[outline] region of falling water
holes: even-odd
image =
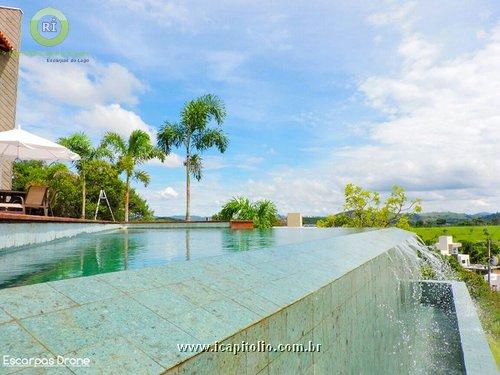
[[[393,275],[394,287],[399,289],[400,298],[397,303],[379,304],[378,308],[383,309],[389,321],[389,325],[394,336],[393,343],[392,360],[399,363],[399,369],[418,374],[445,374],[464,373],[460,352],[460,340],[454,310],[452,298],[446,299],[446,285],[438,281],[451,280],[457,278],[448,263],[444,261],[438,253],[424,244],[421,240],[415,237],[407,240],[396,247],[388,254]],[[425,278],[421,272],[426,268],[431,271],[438,283],[427,284],[423,282]],[[447,301],[447,304],[439,305],[428,301]],[[437,289],[428,285],[439,285]]]

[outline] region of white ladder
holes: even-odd
[[[98,213],[99,207],[101,200],[105,200],[106,202],[112,217],[113,221],[116,221],[112,210],[108,199],[106,194],[104,190],[102,189],[101,188],[99,195],[99,197],[97,203],[94,219],[95,220],[97,219],[97,215]]]

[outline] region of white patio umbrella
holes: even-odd
[[[0,159],[15,160],[15,159],[26,160],[41,160],[46,161],[50,160],[59,161],[72,161],[79,160],[80,156],[63,146],[23,130],[18,125],[15,129],[7,131],[0,132]]]

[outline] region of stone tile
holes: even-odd
[[[123,296],[121,292],[107,283],[96,277],[79,277],[81,278],[76,278],[46,283],[50,286],[79,304],[83,304]]]
[[[228,325],[223,322],[214,315],[210,313],[201,307],[177,316],[169,320],[175,325],[192,336],[198,339],[198,342],[206,344],[211,344],[216,341],[220,341],[234,333],[234,330]]]
[[[336,331],[338,328],[335,323],[336,322],[336,318],[330,315],[317,325],[313,330],[313,337],[312,339],[315,344],[321,344],[321,351],[331,351],[334,345],[336,335]]]
[[[247,353],[247,374],[257,374],[266,367],[269,361],[269,356],[267,351],[261,352],[256,351]],[[268,319],[265,319],[247,329],[247,340],[250,345],[258,345],[259,341],[267,342],[269,335]]]
[[[149,276],[152,281],[157,285],[164,286],[172,284],[181,282],[193,276],[195,269],[192,261],[190,262],[186,262],[186,264],[173,264],[150,268],[151,271]]]
[[[265,288],[261,288],[255,292],[265,298],[282,307],[284,307],[293,302],[304,296],[305,294],[301,288],[294,285],[294,278],[288,279],[280,279],[269,285]]]
[[[0,352],[2,363],[3,364],[4,356],[8,356],[18,358],[47,357],[53,357],[53,355],[39,343],[27,332],[19,325],[15,322],[0,324]],[[0,368],[0,373],[11,373],[20,371],[22,369],[18,367],[5,367],[2,365]]]
[[[173,292],[169,287],[163,287],[161,288],[147,291],[137,292],[130,295],[130,296],[141,304],[147,307],[166,319],[172,318],[180,314],[185,313],[198,307],[198,306],[190,302],[185,298],[177,293]]]
[[[230,295],[230,298],[240,304],[254,312],[258,314],[262,317],[267,316],[279,310],[279,305],[266,298],[261,296],[253,291],[248,291],[244,292],[238,293]]]
[[[291,375],[302,375],[300,367],[300,360],[299,356],[295,353],[283,352],[269,364],[269,375],[280,375],[284,374]]]
[[[253,265],[260,271],[258,272],[262,271],[265,273],[272,274],[274,278],[284,277],[289,275],[294,272],[292,272],[289,270],[284,269],[280,267],[276,267],[277,262],[272,261],[274,262],[261,263]]]
[[[77,304],[65,296],[50,287],[46,284],[36,284],[33,285],[0,290],[0,307],[14,317],[19,319],[42,314],[63,309],[74,306]]]
[[[215,274],[209,275],[205,275],[201,278],[204,284],[208,285],[212,288],[221,293],[227,295],[237,293],[251,289],[253,279],[250,276],[229,271],[228,273],[223,275]]]
[[[82,347],[94,344],[104,339],[112,337],[115,333],[108,323],[106,306],[99,303],[79,307],[23,319],[21,320],[21,324],[35,337],[42,342],[56,354],[61,355],[78,349]]]
[[[208,285],[204,285],[199,279],[195,278],[191,278],[179,283],[173,284],[169,286],[170,290],[182,296],[190,302],[198,306],[202,306],[209,303],[223,298],[225,296]]]
[[[330,284],[318,290],[312,295],[311,299],[313,306],[313,322],[315,326],[317,325],[331,313],[332,309],[332,297],[331,284]]]
[[[243,350],[242,343],[247,343],[248,341],[246,331],[242,331],[231,337],[223,341],[221,344],[227,348],[228,346],[234,350],[215,353],[214,354],[218,356],[217,361],[218,369],[218,373],[231,374],[246,374],[247,352]]]
[[[236,329],[240,330],[257,321],[259,317],[259,315],[228,298],[220,300],[214,301],[202,307],[211,313],[226,324]]]
[[[126,293],[131,293],[139,291],[157,288],[161,286],[161,283],[153,277],[151,272],[146,269],[142,269],[138,270],[132,270],[107,273],[96,276],[101,280]]]
[[[13,320],[13,318],[9,315],[1,308],[0,309],[0,324],[9,322]]]
[[[128,297],[117,299],[111,299],[43,315],[21,320],[21,324],[55,353],[62,354],[82,348],[110,338],[136,331],[138,329],[146,329],[165,320],[152,311]]]
[[[294,343],[313,329],[313,309],[312,298],[308,296],[288,307],[286,316],[287,332],[286,343]]]
[[[174,325],[166,321],[159,321],[149,325],[137,328],[123,335],[126,339],[164,367],[167,368],[174,366],[183,360],[196,354],[192,352],[180,352],[178,345],[187,344],[197,344],[199,341]]]
[[[20,371],[21,372],[16,372],[16,374],[23,375],[46,375],[44,374],[53,375],[69,375],[74,373],[71,371],[66,367],[59,366],[55,366],[53,367],[34,367],[26,368]]]
[[[275,314],[274,314],[268,318],[269,343],[275,350],[279,344],[287,344],[286,339],[287,339],[286,310],[282,310]],[[282,353],[275,351],[269,351],[269,361],[273,361],[273,360]]]
[[[90,367],[69,367],[76,374],[98,374],[115,375],[132,374],[136,375],[147,374],[159,374],[165,370],[151,358],[138,349],[123,338],[119,337],[97,343],[91,346],[82,348],[79,350],[67,354],[71,357],[90,358]]]
[[[117,300],[107,300],[112,302],[107,305],[105,309],[106,313],[106,319],[108,323],[114,331],[122,335],[126,335],[131,332],[137,332],[138,330],[152,328],[160,324],[166,320],[153,311],[137,302],[131,298],[122,298]],[[101,307],[98,311],[103,311]]]
[[[304,350],[303,352],[295,353],[298,355],[300,363],[300,367],[302,374],[306,374],[313,369],[313,364],[314,354],[316,351],[316,344],[319,344],[314,341],[312,332],[310,332],[304,336],[297,342],[303,346]]]
[[[219,364],[218,360],[219,358],[217,353],[206,352],[198,355],[187,361],[181,364],[178,368],[175,374],[182,375],[192,375],[223,374],[219,368]]]

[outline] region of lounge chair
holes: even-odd
[[[31,213],[32,210],[43,210],[44,216],[48,216],[48,211],[49,207],[48,200],[48,186],[33,185],[29,187],[25,198],[19,197],[15,198],[21,201],[20,203],[16,202],[0,203],[0,210],[11,211],[24,214]]]

